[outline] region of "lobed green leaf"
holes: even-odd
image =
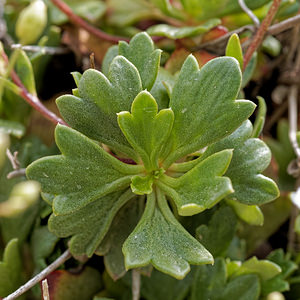
[[[134,36],[131,40],[129,44],[123,41],[119,41],[119,54],[127,58],[138,70],[141,78],[143,89],[150,91],[153,86],[156,79],[159,68],[160,62],[161,50],[157,49],[155,50],[153,41],[152,40],[147,33],[143,32]],[[119,111],[124,110],[124,108],[119,110]]]
[[[226,196],[233,192],[233,190],[230,179],[222,176],[226,171],[229,165],[232,155],[232,150],[224,150],[209,157],[203,161],[198,163],[196,166],[179,178],[172,178],[166,175],[161,177],[162,182],[158,181],[157,184],[166,194],[174,200],[178,209],[178,214],[185,216],[193,215],[199,213],[208,208],[212,207]]]
[[[75,211],[83,207],[101,197],[115,191],[122,190],[130,185],[131,175],[139,173],[141,167],[124,164],[106,152],[97,144],[85,136],[74,130],[64,126],[58,125],[55,132],[56,143],[63,155],[45,157],[31,164],[27,169],[27,177],[41,182],[43,192],[56,195],[53,201],[53,210],[56,215],[64,215]]]
[[[179,158],[202,148],[230,134],[236,129],[251,115],[254,110],[255,106],[252,102],[245,100],[235,100],[240,89],[241,83],[241,72],[238,63],[234,58],[228,57],[217,58],[210,61],[199,70],[198,63],[191,54],[186,60],[182,68],[178,78],[174,86],[170,102],[170,106],[174,112],[175,117],[173,129],[171,135],[170,143],[173,143],[172,150],[164,165],[168,166]]]
[[[190,37],[194,37],[203,34],[207,32],[221,23],[221,19],[211,19],[201,25],[195,26],[177,27],[165,24],[160,24],[152,26],[146,30],[148,33],[153,36],[162,36],[167,37],[171,39],[180,39]]]
[[[205,264],[213,262],[213,258],[209,252],[180,225],[171,212],[164,196],[158,190],[156,195],[153,193],[148,196],[146,207],[143,216],[135,229],[130,235],[123,245],[123,251],[125,258],[125,265],[127,269],[145,266],[151,263],[155,268],[178,279],[183,279],[190,269],[189,263],[194,264]]]

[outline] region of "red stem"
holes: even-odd
[[[60,124],[68,126],[65,122],[54,113],[48,110],[41,102],[38,98],[38,97],[30,93],[26,88],[21,81],[21,80],[17,74],[14,70],[12,70],[10,75],[14,83],[21,89],[21,93],[20,96],[31,106],[36,110],[39,112],[46,118],[55,124],[59,123]],[[7,65],[9,61],[7,56],[3,50],[2,53],[2,57]]]
[[[277,12],[280,5],[281,0],[274,0],[267,14],[256,33],[253,39],[253,40],[248,48],[244,57],[244,63],[243,69],[244,71],[249,62],[252,56],[261,44],[266,33],[271,23]]]
[[[128,42],[130,41],[130,39],[125,37],[116,36],[108,34],[97,28],[91,25],[81,18],[75,14],[73,12],[69,6],[64,2],[61,0],[51,0],[54,5],[62,12],[67,15],[70,21],[74,24],[79,26],[98,38],[104,40],[114,43],[118,43],[121,40]],[[164,39],[164,37],[156,36],[155,36],[151,39],[155,42],[157,42]]]
[[[90,33],[99,38],[110,42],[117,43],[121,40],[129,42],[130,39],[123,37],[115,36],[108,34],[93,26],[89,24],[81,18],[75,14],[73,12],[69,6],[61,0],[51,0],[54,5],[62,12],[66,15],[67,15],[69,19],[72,23],[81,27]]]

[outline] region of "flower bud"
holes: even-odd
[[[29,181],[24,181],[16,184],[11,191],[10,196],[8,200],[0,203],[0,217],[10,217],[15,216],[25,211],[29,207],[35,203],[39,199],[40,193],[40,184],[35,181],[27,180]]]
[[[282,293],[278,292],[274,292],[270,293],[267,297],[266,300],[285,300],[285,298]]]
[[[21,44],[30,44],[35,42],[40,36],[44,30],[47,23],[47,8],[43,0],[34,0],[30,5],[23,9],[19,15],[18,19],[16,23],[16,36],[18,37]]]

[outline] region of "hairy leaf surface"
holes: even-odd
[[[171,153],[166,160],[165,165],[169,165],[180,157],[200,149],[228,135],[241,125],[241,123],[251,115],[255,107],[252,102],[245,100],[235,100],[239,91],[241,83],[241,73],[238,62],[234,58],[228,57],[217,58],[209,61],[200,71],[196,60],[191,54],[185,61],[173,90],[170,102],[170,106],[174,112],[175,117],[171,140],[173,144]]]
[[[151,263],[159,270],[181,280],[190,270],[189,263],[196,264],[205,264],[213,262],[213,258],[209,252],[180,225],[171,212],[164,196],[158,192],[158,203],[156,203],[156,197],[154,193],[148,196],[145,212],[137,226],[125,242],[123,246],[123,252],[125,256],[125,265],[127,269],[145,266]]]

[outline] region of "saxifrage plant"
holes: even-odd
[[[179,223],[179,216],[190,216],[211,208],[223,199],[233,203],[237,202],[246,207],[266,203],[278,197],[278,188],[272,180],[260,174],[268,166],[271,156],[269,149],[262,141],[254,137],[252,125],[248,119],[255,109],[255,104],[247,100],[236,100],[241,88],[242,76],[238,61],[231,57],[222,57],[211,60],[200,69],[195,58],[191,54],[185,61],[178,76],[174,77],[160,66],[161,50],[155,50],[152,40],[145,32],[135,35],[129,44],[122,42],[108,52],[103,65],[104,74],[91,68],[82,74],[73,74],[77,86],[72,95],[63,95],[56,100],[61,114],[70,127],[58,125],[55,132],[56,143],[62,154],[38,159],[27,168],[27,178],[41,182],[44,199],[54,208],[49,221],[49,229],[59,237],[71,237],[69,247],[73,256],[104,254],[111,226],[116,223],[116,215],[125,204],[129,205],[129,222],[134,230],[124,238],[125,242],[121,243],[126,269],[141,267],[151,264],[159,270],[181,280],[190,270],[189,264],[213,264],[213,255]],[[137,225],[134,221],[142,215]],[[118,239],[117,234],[112,237]]]

